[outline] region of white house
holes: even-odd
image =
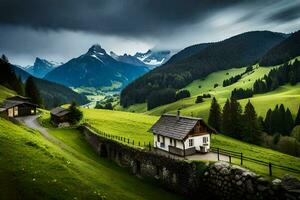
[[[211,133],[216,133],[216,131],[205,123],[203,119],[199,118],[187,117],[180,116],[179,110],[177,115],[172,115],[166,114],[161,116],[159,120],[152,126],[150,130],[153,134],[154,138],[154,147],[177,155],[184,156],[193,154],[197,152],[208,152],[210,148]]]

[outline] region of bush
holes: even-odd
[[[111,103],[107,103],[104,108],[105,109],[109,110],[113,110],[113,107]]]
[[[216,83],[214,84],[214,88],[218,87],[219,85],[220,84]]]
[[[177,92],[175,97],[177,101],[178,100],[183,99],[191,96],[189,91],[187,90],[182,90],[178,92]]]
[[[95,109],[104,109],[105,108],[102,104],[98,103],[97,104],[95,107]]]
[[[282,137],[281,137],[277,145],[277,149],[281,152],[291,155],[295,156],[299,156],[300,154],[300,145],[298,141],[294,138],[292,137],[284,136]]]
[[[295,126],[292,131],[291,133],[291,137],[295,138],[299,143],[300,141],[300,125],[296,126]]]
[[[196,103],[200,103],[204,102],[203,97],[201,96],[197,96],[197,98],[195,102]]]
[[[76,107],[76,103],[74,102],[73,101],[69,108],[70,111],[69,116],[69,120],[71,124],[75,124],[79,122],[80,122],[80,121],[83,117],[83,115],[81,111]]]
[[[279,141],[281,136],[279,133],[277,133],[273,136],[273,140],[272,140],[274,145],[278,144]]]

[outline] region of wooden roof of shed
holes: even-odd
[[[61,107],[57,107],[51,110],[51,114],[59,117],[63,116],[69,113],[70,112],[69,109],[63,108]]]
[[[161,135],[172,138],[180,140],[183,140],[190,132],[195,126],[196,125],[198,121],[202,121],[209,129],[211,132],[215,132],[215,130],[206,125],[202,118],[185,117],[179,116],[178,120],[176,115],[163,114],[160,118],[149,130],[155,134]]]
[[[8,100],[4,100],[0,107],[6,109],[12,108],[12,107],[24,104],[35,107],[37,107],[37,105],[26,101],[20,101]]]

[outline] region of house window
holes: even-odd
[[[176,147],[177,143],[176,145],[176,140],[174,140],[174,147]]]
[[[189,147],[193,146],[194,144],[194,140],[193,139],[189,139]]]
[[[18,107],[14,107],[14,116],[18,116]]]
[[[205,145],[208,141],[208,137],[203,137],[203,142]]]
[[[160,137],[161,136],[157,135],[157,141],[160,142]]]

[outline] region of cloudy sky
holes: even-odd
[[[246,31],[261,30],[268,30],[289,33],[300,29],[300,0],[167,0],[39,0],[0,0],[0,53],[5,53],[9,58],[11,62],[25,66],[33,63],[36,56],[60,62],[65,62],[86,52],[91,45],[97,43],[108,51],[112,50],[120,54],[127,52],[133,54],[138,51],[143,52],[150,48],[163,49],[180,49],[193,44],[205,42],[218,41]]]

